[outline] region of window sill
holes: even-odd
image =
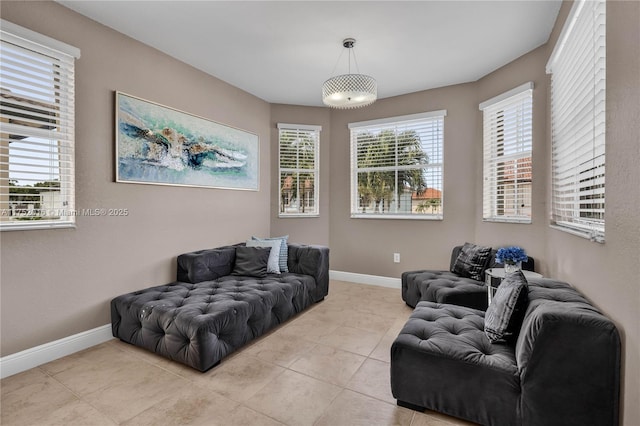
[[[314,214],[279,214],[278,218],[284,219],[289,218],[317,218],[321,216],[317,213],[312,213]]]
[[[22,231],[41,230],[64,229],[76,229],[76,223],[61,223],[57,224],[49,223],[45,223],[17,224],[4,224],[0,225],[0,231],[4,232],[7,231]]]
[[[556,230],[560,231],[589,240],[596,243],[601,244],[605,244],[605,239],[604,235],[600,235],[594,236],[592,232],[586,230],[578,229],[572,227],[559,225],[555,224],[549,224],[550,228]]]
[[[483,218],[483,222],[505,223],[520,224],[531,224],[533,221],[529,218],[521,218],[523,219],[517,218]]]
[[[353,219],[383,219],[387,220],[391,219],[400,220],[424,220],[439,221],[443,220],[443,215],[415,215],[393,214],[378,214],[374,213],[368,214],[361,214],[363,213],[354,214],[352,213],[350,217]]]

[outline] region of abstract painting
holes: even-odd
[[[116,91],[116,182],[206,187],[217,188],[251,190],[259,190],[259,139],[257,135],[162,105]]]

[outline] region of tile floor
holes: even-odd
[[[397,406],[390,390],[389,379],[390,346],[412,310],[402,302],[399,290],[337,281],[331,281],[329,297],[225,359],[216,367],[204,374],[117,340],[113,340],[5,379],[1,383],[1,425],[226,425],[325,425],[330,426],[383,425],[433,426],[472,425],[466,422],[432,412],[419,413]]]

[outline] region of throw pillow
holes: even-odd
[[[178,281],[193,283],[215,280],[222,276],[229,275],[232,270],[236,252],[235,248],[221,248],[217,249],[200,250],[196,252],[186,253],[178,256],[177,260],[178,266]]]
[[[487,263],[491,254],[491,247],[485,247],[465,242],[457,258],[453,268],[451,271],[463,277],[468,277],[482,282],[482,272],[486,269]]]
[[[500,284],[492,301],[485,314],[485,333],[489,339],[493,342],[504,340],[509,340],[511,336],[516,336],[522,322],[528,301],[528,284],[523,272],[519,270],[507,274]]]
[[[279,266],[280,272],[284,273],[285,272],[289,272],[288,267],[288,239],[289,235],[278,237],[262,238],[251,236],[252,240],[262,241],[277,240],[281,241],[279,257]]]
[[[256,240],[249,240],[245,243],[247,247],[268,247],[271,249],[268,261],[267,270],[268,273],[280,274],[279,263],[279,257],[281,242],[281,240],[266,240],[262,241]]]
[[[236,256],[234,268],[232,274],[235,275],[251,276],[256,277],[265,277],[267,274],[267,265],[271,249],[268,247],[248,247],[240,246],[236,248]]]

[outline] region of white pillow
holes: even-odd
[[[271,249],[270,254],[268,260],[267,269],[267,273],[271,273],[280,274],[281,272],[279,268],[279,259],[281,243],[282,240],[249,240],[245,243],[247,247],[270,247]]]

